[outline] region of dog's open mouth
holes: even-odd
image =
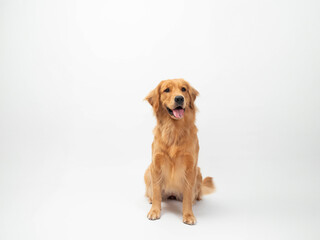
[[[185,110],[186,109],[184,109],[180,106],[174,109],[171,109],[167,107],[168,113],[172,116],[177,119],[179,119],[183,118]]]

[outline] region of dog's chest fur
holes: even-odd
[[[163,193],[165,198],[172,195],[181,200],[182,198],[182,194],[184,186],[185,178],[185,170],[182,163],[180,159],[171,159],[164,162],[162,168],[163,169],[162,173],[163,189]]]
[[[182,194],[184,190],[186,178],[184,159],[183,157],[186,152],[193,155],[197,158],[197,152],[198,150],[195,144],[198,144],[197,135],[197,130],[193,123],[187,125],[182,122],[176,122],[170,121],[158,125],[154,130],[157,145],[157,149],[166,154],[167,158],[162,163],[161,169],[162,189],[162,194],[163,198],[167,198],[169,196],[175,196],[177,199],[182,200]]]
[[[162,193],[164,198],[171,196],[175,196],[177,199],[182,200],[182,194],[184,189],[186,176],[185,169],[185,164],[182,162],[184,161],[182,149],[185,149],[185,143],[186,141],[181,138],[177,138],[179,142],[175,142],[170,146],[168,145],[164,148],[167,155],[165,162],[164,160],[161,167],[162,177],[161,175],[163,185],[162,186],[163,190]]]

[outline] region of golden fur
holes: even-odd
[[[151,209],[147,215],[150,220],[160,219],[161,201],[173,196],[177,199],[183,201],[183,222],[187,224],[195,224],[196,222],[192,209],[192,205],[195,200],[200,200],[203,194],[207,194],[214,191],[214,185],[211,177],[207,177],[203,181],[199,166],[197,167],[199,147],[197,135],[197,128],[195,125],[195,119],[196,109],[194,102],[198,95],[198,91],[191,87],[189,83],[182,79],[169,80],[161,81],[155,89],[150,92],[146,99],[152,106],[157,120],[157,124],[154,130],[154,140],[152,144],[152,162],[146,171],[144,178],[146,186],[146,195],[152,205]],[[182,107],[184,110],[184,114],[182,118],[177,119],[173,114],[169,114],[170,109],[175,109],[176,105],[175,96],[183,96],[184,100]]]

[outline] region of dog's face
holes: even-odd
[[[158,86],[154,90],[150,92],[146,99],[153,107],[156,114],[159,111],[165,111],[172,119],[177,120],[182,119],[187,111],[194,110],[195,106],[194,107],[194,102],[199,93],[192,87],[191,87],[189,83],[182,79],[175,79],[171,80],[167,80],[160,82]]]

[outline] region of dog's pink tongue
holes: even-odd
[[[173,114],[175,117],[180,119],[181,118],[184,116],[184,109],[173,109],[172,112],[173,110]]]

